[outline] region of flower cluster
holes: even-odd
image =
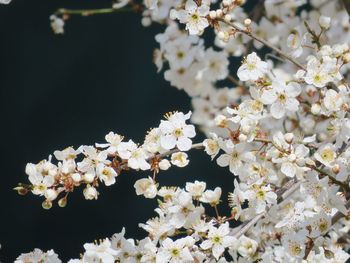
[[[51,154],[47,160],[43,160],[36,164],[28,163],[26,167],[26,173],[30,182],[30,185],[22,184],[15,188],[20,194],[25,194],[29,191],[36,195],[46,197],[42,207],[47,209],[52,207],[52,202],[62,196],[58,202],[59,206],[64,207],[67,202],[67,195],[79,186],[84,186],[83,193],[86,200],[98,199],[98,194],[97,187],[102,183],[108,187],[116,183],[116,177],[125,170],[131,169],[149,171],[153,171],[153,178],[139,180],[135,185],[138,194],[143,194],[149,198],[154,197],[148,188],[155,187],[155,176],[161,170],[166,170],[172,165],[183,167],[187,165],[189,161],[185,152],[199,145],[193,145],[191,140],[196,134],[194,126],[185,122],[191,117],[191,112],[185,114],[181,112],[173,112],[166,115],[166,120],[162,120],[159,127],[151,129],[147,134],[143,145],[138,145],[131,140],[125,141],[123,136],[111,132],[105,136],[106,143],[98,143],[94,146],[83,145],[76,149],[69,147],[61,151],[55,151],[54,156],[58,162],[54,164]],[[170,160],[166,157],[170,156]]]
[[[135,144],[132,140],[126,141],[118,134],[108,133],[105,143],[54,152],[58,163],[54,164],[50,158],[37,164],[28,164],[26,170],[31,184],[16,187],[20,193],[32,192],[45,197],[44,207],[48,208],[62,194],[58,204],[65,207],[68,193],[83,184],[85,199],[97,199],[97,187],[101,182],[108,186],[114,184],[118,175],[129,169],[150,171],[154,174],[135,182],[136,194],[149,198],[158,198],[157,216],[140,225],[149,235],[143,240],[125,239],[124,231],[101,241],[84,245],[85,251],[81,258],[70,262],[221,262],[317,262],[346,262],[350,257],[349,251],[350,163],[350,95],[349,79],[350,53],[349,16],[341,1],[313,0],[286,1],[265,0],[255,4],[253,12],[247,12],[242,0],[205,1],[145,0],[141,8],[128,1],[120,1],[114,4],[111,13],[130,5],[136,11],[142,11],[142,24],[147,26],[154,22],[166,24],[166,30],[155,37],[160,47],[154,51],[154,60],[159,72],[164,70],[164,77],[173,86],[186,92],[191,98],[193,114],[179,112],[168,114],[158,127],[149,131],[142,146]],[[201,148],[222,169],[228,169],[233,175],[233,191],[227,196],[232,213],[220,216],[218,209],[222,196],[222,188],[206,189],[206,182],[187,183],[185,188],[160,186],[156,179],[157,172],[168,169],[172,165],[183,167],[190,161],[186,152],[194,148]],[[63,10],[52,16],[52,26],[57,33],[63,33],[64,15],[77,13]],[[199,126],[207,137],[202,143],[193,144],[195,129],[188,121]],[[213,44],[202,36],[213,27]],[[235,57],[242,58],[236,72],[231,69]],[[92,9],[83,14],[95,14]],[[344,1],[345,6],[350,10],[348,2]]]

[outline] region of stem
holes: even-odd
[[[115,8],[111,8],[93,9],[67,9],[63,8],[59,9],[54,13],[57,15],[77,15],[86,16],[104,14],[115,13],[128,12],[135,11],[135,9],[131,7],[125,7],[123,8],[118,8],[120,9]]]
[[[243,29],[233,23],[227,22],[225,20],[221,19],[218,20],[230,26],[236,30],[236,31],[246,35],[252,38],[268,47],[273,50],[280,55],[291,62],[292,63],[299,68],[305,70],[306,72],[306,68],[290,56],[278,48],[274,46],[267,41],[265,39],[261,38],[249,30],[245,29]]]
[[[242,83],[235,78],[231,75],[229,75],[228,74],[227,79],[233,83],[234,84],[238,86],[242,86]]]
[[[217,219],[220,219],[220,217],[217,206],[216,204],[214,207]]]

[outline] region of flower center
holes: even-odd
[[[216,236],[212,238],[212,242],[215,244],[220,244],[221,242],[221,237],[220,236]]]
[[[333,161],[334,157],[334,152],[330,149],[325,149],[322,153],[321,155],[322,159],[328,162],[329,162]]]
[[[199,15],[195,13],[193,14],[192,14],[191,18],[194,20],[198,20],[199,19]]]
[[[183,133],[181,128],[178,128],[174,130],[174,136],[178,138],[184,135],[183,134]]]
[[[180,253],[179,249],[175,248],[174,247],[171,251],[172,256],[174,257],[178,257]]]

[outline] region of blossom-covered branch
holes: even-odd
[[[98,184],[113,185],[120,172],[130,169],[151,171],[150,177],[137,180],[134,186],[137,194],[149,198],[158,198],[157,216],[140,225],[149,235],[142,240],[126,239],[124,231],[100,242],[85,244],[82,257],[70,262],[198,262],[202,263],[251,262],[279,262],[296,263],[305,260],[314,263],[346,262],[349,258],[349,244],[339,243],[343,235],[349,233],[350,171],[350,89],[348,85],[350,62],[349,16],[338,1],[313,0],[307,6],[306,1],[263,1],[264,10],[259,11],[259,15],[251,17],[246,11],[242,0],[225,0],[217,2],[188,0],[180,2],[172,0],[162,1],[153,0],[142,2],[142,23],[145,27],[157,22],[166,25],[164,32],[155,36],[159,47],[154,52],[154,61],[158,70],[171,85],[191,96],[193,114],[171,113],[159,125],[148,133],[142,145],[135,144],[132,140],[124,141],[122,136],[112,133],[107,134],[105,143],[55,151],[56,164],[49,159],[36,164],[28,164],[26,169],[31,185],[20,185],[17,189],[21,194],[29,191],[45,197],[44,207],[49,208],[53,200],[64,194],[58,204],[65,206],[68,192],[83,184],[85,199],[96,199]],[[183,167],[189,163],[187,151],[202,148],[216,164],[232,172],[233,184],[228,199],[231,210],[230,215],[219,215],[222,198],[222,188],[208,189],[205,182],[187,182],[184,188],[173,186],[159,186],[156,181],[158,172],[167,169],[172,165]],[[37,254],[44,258],[53,258],[58,262],[57,255],[51,252],[36,251],[19,257],[18,263]],[[201,143],[193,144],[194,128],[188,121],[195,123],[207,138]],[[63,13],[51,23],[56,33],[63,33]],[[231,72],[233,57],[242,59],[237,72]],[[112,8],[122,8],[132,4],[128,1],[120,1]],[[205,30],[214,35],[214,43],[202,36]],[[264,47],[275,52],[279,57],[266,53]]]

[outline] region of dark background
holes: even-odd
[[[154,39],[155,34],[165,30],[160,24],[145,29],[140,22],[140,15],[129,13],[71,18],[66,26],[64,35],[54,35],[49,24],[49,16],[58,8],[101,8],[110,6],[110,1],[94,0],[14,0],[9,6],[0,5],[0,100],[1,123],[0,216],[0,262],[12,262],[21,253],[38,248],[45,250],[53,248],[64,262],[71,258],[77,258],[83,250],[83,244],[99,238],[110,237],[113,233],[118,232],[125,226],[127,237],[143,238],[146,232],[138,228],[138,223],[147,221],[149,217],[154,216],[155,201],[136,196],[133,185],[136,180],[149,174],[138,172],[124,173],[117,178],[117,183],[110,187],[101,187],[99,199],[95,201],[84,201],[81,189],[70,195],[66,209],[56,206],[47,211],[41,208],[42,198],[29,194],[24,197],[12,190],[19,182],[28,183],[24,170],[27,162],[37,162],[45,158],[55,150],[71,146],[101,142],[110,130],[142,143],[146,131],[151,127],[157,126],[164,113],[175,110],[186,112],[191,109],[190,100],[186,94],[170,86],[157,71],[152,62],[152,53],[157,44]],[[173,168],[159,175],[161,185],[184,185],[186,181],[206,180],[209,188],[226,185],[225,192],[233,188],[233,178],[227,171],[210,162],[210,158],[201,152],[192,152],[189,166],[183,169]],[[219,210],[228,212],[224,205]]]

